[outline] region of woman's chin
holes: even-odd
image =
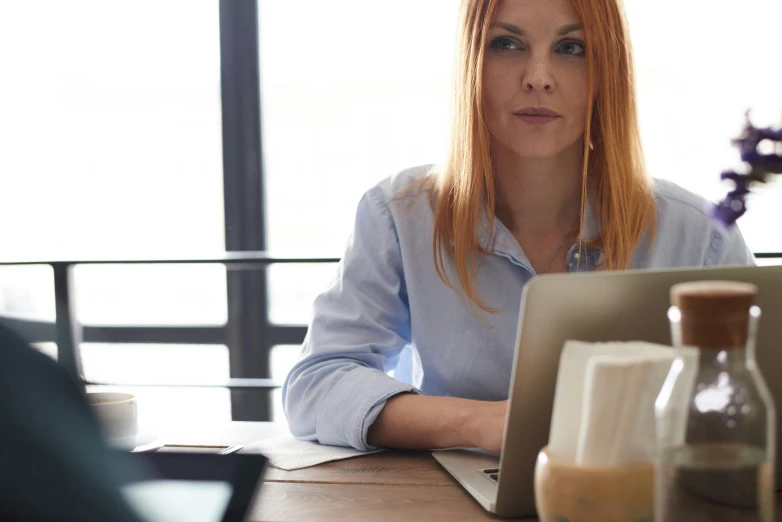
[[[576,154],[581,155],[581,151],[582,143],[580,139],[573,141],[564,142],[556,139],[540,139],[543,137],[528,137],[523,139],[519,138],[510,148],[517,157],[525,159],[538,160],[552,159],[565,155]]]
[[[537,146],[531,146],[527,145],[527,146],[516,148],[514,151],[519,158],[533,160],[542,160],[554,158],[560,156],[567,147],[545,145]]]

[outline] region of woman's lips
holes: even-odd
[[[561,118],[560,114],[550,109],[543,107],[527,107],[514,113],[518,118],[527,123],[535,125],[545,125]]]
[[[527,123],[535,125],[545,125],[554,121],[560,118],[559,116],[534,115],[530,114],[515,114],[518,118]]]

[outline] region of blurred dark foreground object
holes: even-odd
[[[254,506],[257,491],[261,487],[266,458],[258,454],[225,454],[185,452],[155,452],[137,453],[121,452],[121,459],[129,461],[138,475],[122,488],[126,497],[139,514],[150,521],[161,522],[179,521],[186,522],[245,522]]]
[[[132,469],[132,463],[107,447],[101,437],[99,426],[80,386],[53,360],[29,346],[21,337],[0,324],[0,520],[18,521],[141,522],[120,492],[120,485],[136,474]]]

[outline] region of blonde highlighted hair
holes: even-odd
[[[594,149],[584,147],[582,181],[581,219],[582,233],[588,195],[592,194],[601,231],[600,238],[592,238],[589,244],[602,248],[605,252],[600,268],[608,271],[629,268],[632,252],[650,223],[654,234],[655,212],[653,189],[645,171],[637,120],[633,65],[627,26],[620,0],[570,0],[583,25],[587,50],[588,96],[596,101],[588,109],[583,143],[593,143]],[[494,312],[478,297],[474,281],[480,257],[486,254],[478,235],[480,226],[485,218],[492,235],[495,209],[495,183],[490,151],[489,132],[483,116],[483,64],[488,29],[500,0],[462,0],[458,36],[459,46],[455,82],[452,132],[449,150],[442,166],[429,181],[436,184],[429,193],[434,210],[434,259],[437,273],[446,284],[453,287],[446,274],[446,262],[450,260],[466,297],[481,309]],[[580,232],[579,245],[588,243]]]

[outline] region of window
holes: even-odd
[[[381,179],[412,166],[439,161],[447,137],[458,1],[452,0],[401,0],[393,2],[368,2],[360,0],[305,1],[271,0],[259,2],[262,119],[265,172],[268,245],[271,252],[300,253],[340,257],[353,227],[356,207],[362,194]],[[307,322],[312,301],[334,275],[334,266],[295,268],[275,266],[270,269],[270,316],[274,322]]]
[[[644,148],[650,172],[653,176],[668,179],[713,201],[721,200],[733,186],[719,180],[720,172],[739,166],[739,156],[731,142],[741,131],[746,110],[751,108],[755,125],[782,125],[782,68],[776,66],[780,59],[778,48],[778,22],[782,17],[782,4],[777,0],[751,0],[743,2],[715,2],[706,0],[666,1],[625,0],[636,58],[640,120]],[[749,210],[738,223],[751,249],[755,251],[782,251],[782,236],[769,224],[782,222],[782,187],[773,182],[748,200]]]
[[[2,248],[20,257],[77,256],[96,257],[131,255],[180,255],[185,251],[222,249],[224,245],[220,114],[220,74],[217,1],[165,0],[126,1],[78,0],[49,2],[3,2],[0,6],[2,48],[18,50],[4,53],[3,75],[6,80],[0,90],[0,145],[0,172],[5,173],[0,182],[0,222],[19,224],[0,228]]]
[[[0,268],[0,315],[42,321],[55,321],[55,300],[53,282],[53,272],[50,266],[16,266]],[[6,227],[0,227],[1,231]]]
[[[81,348],[85,376],[89,381],[115,383],[120,386],[96,388],[96,391],[121,391],[135,394],[138,398],[139,429],[151,435],[159,435],[154,431],[162,426],[182,424],[187,425],[207,425],[231,420],[230,391],[222,388],[164,388],[145,386],[123,386],[122,383],[145,384],[169,383],[174,384],[208,383],[223,381],[229,377],[227,346],[211,345],[100,344],[96,343],[82,343]]]
[[[45,0],[41,2],[0,2],[0,64],[3,80],[0,90],[0,241],[4,257],[30,259],[165,256],[187,257],[197,252],[224,251],[223,185],[221,127],[219,21],[217,0],[145,0],[123,1],[87,0]],[[78,266],[75,278],[79,320],[89,325],[225,324],[226,318],[226,278],[223,266]],[[55,319],[51,270],[47,267],[17,267],[0,270],[0,314],[49,321]],[[127,380],[132,360],[140,378],[166,360],[162,351],[140,346],[96,349],[86,344],[82,353],[86,370]],[[204,354],[197,346],[179,363],[190,375],[223,376],[228,359],[226,350]],[[209,414],[227,406],[207,393],[201,409]]]
[[[75,268],[75,295],[79,320],[84,324],[93,325],[225,325],[227,318],[226,271],[223,265],[82,265]]]

